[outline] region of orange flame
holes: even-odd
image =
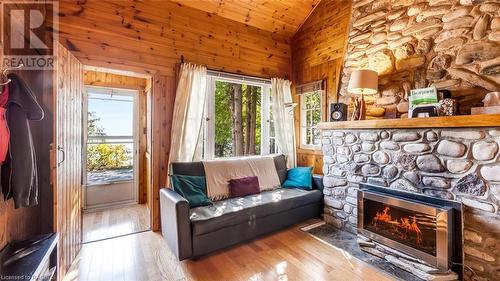
[[[397,219],[393,220],[390,211],[390,207],[386,206],[382,212],[377,212],[373,219],[372,223],[376,228],[378,223],[384,223],[392,225],[394,235],[398,235],[402,239],[408,239],[410,233],[414,233],[416,236],[417,244],[421,245],[423,241],[422,238],[422,233],[419,227],[418,228],[417,220],[415,215],[411,217],[403,217],[398,220]]]

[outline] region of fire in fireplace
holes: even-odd
[[[365,209],[364,224],[366,229],[370,231],[420,250],[432,255],[436,255],[436,222],[434,217],[418,212],[411,212],[405,209],[387,205],[379,202],[375,202],[370,200],[365,200]]]
[[[450,208],[434,205],[429,203],[377,192],[376,191],[360,190],[358,193],[358,232],[380,243],[422,260],[440,269],[445,270],[449,269],[449,260],[450,256],[452,213]]]

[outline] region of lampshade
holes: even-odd
[[[378,73],[375,71],[367,69],[360,70],[352,71],[347,90],[349,93],[361,95],[361,94],[366,95],[373,95],[378,93]]]

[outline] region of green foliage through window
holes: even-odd
[[[261,140],[261,108],[262,104],[261,97],[262,88],[258,86],[254,86],[243,84],[232,83],[221,81],[216,81],[215,86],[215,157],[224,157],[260,154]]]
[[[113,144],[103,143],[95,144],[89,143],[87,146],[87,171],[91,172],[94,171],[110,170],[131,168],[132,166],[131,159],[132,161],[132,151],[124,144]],[[100,118],[97,117],[95,112],[88,112],[87,124],[88,136],[89,138],[96,137],[103,137],[107,135],[104,132],[104,128],[98,124]]]
[[[121,144],[108,144],[105,143],[101,144],[88,144],[87,149],[87,163],[88,171],[110,170],[132,168],[132,164],[131,161],[132,157],[131,152],[125,145]]]

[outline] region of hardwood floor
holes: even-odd
[[[149,218],[149,210],[145,204],[138,204],[136,205],[117,207],[108,209],[89,212],[83,214],[83,243],[87,242],[99,240],[142,231],[150,229]]]
[[[301,280],[367,280],[380,281],[393,279],[362,262],[357,260],[346,253],[327,244],[300,230],[300,224],[286,230],[269,235],[262,238],[224,250],[195,261],[189,260],[178,262],[168,248],[162,237],[159,233],[147,232],[91,243],[84,245],[79,256],[66,277],[64,281],[85,280],[127,281],[138,280],[142,281],[151,280],[189,280],[218,281],[247,280],[251,281],[270,280]]]

